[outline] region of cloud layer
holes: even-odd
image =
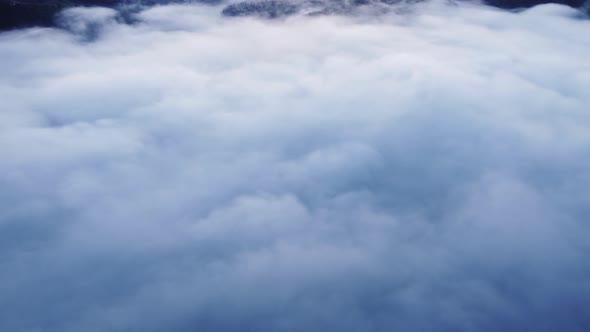
[[[590,213],[590,39],[590,21],[579,19],[574,9],[550,4],[514,14],[474,5],[447,5],[433,2],[400,9],[398,14],[346,17],[294,17],[279,21],[221,18],[220,7],[193,5],[160,6],[137,13],[134,25],[119,24],[113,9],[75,8],[61,14],[62,29],[29,29],[0,34],[0,330],[13,332],[192,331],[587,331],[590,327],[589,217]]]

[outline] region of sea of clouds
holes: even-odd
[[[279,20],[221,18],[219,6],[175,5],[153,7],[132,15],[134,25],[122,24],[115,10],[102,8],[73,8],[60,15],[62,29],[36,28],[0,33],[0,330],[8,332],[98,332],[113,331],[226,332],[552,331],[590,331],[590,22],[568,6],[546,5],[513,13],[479,5],[427,2],[380,15],[297,16]]]

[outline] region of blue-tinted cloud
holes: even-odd
[[[223,19],[219,7],[193,5],[156,7],[136,14],[134,25],[121,24],[108,9],[72,9],[62,14],[62,29],[29,29],[0,34],[0,330],[5,331],[484,331],[585,331],[589,328],[590,266],[587,261],[590,205],[590,105],[589,21],[579,20],[574,10],[551,4],[515,14],[472,5],[451,6],[428,2],[402,14],[346,17],[294,17],[275,22],[251,19]]]

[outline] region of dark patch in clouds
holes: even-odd
[[[29,29],[0,33],[0,331],[16,332],[193,331],[581,331],[590,330],[590,224],[590,93],[590,22],[576,19],[577,11],[564,6],[546,4],[516,14],[468,4],[450,6],[434,2],[417,5],[404,15],[337,17],[292,17],[279,21],[221,18],[221,6],[179,5],[161,6],[133,14],[134,25],[120,24],[113,9],[73,7],[61,15],[63,29]]]
[[[137,12],[152,6],[175,4],[195,4],[218,5],[222,3],[226,6],[218,13],[227,17],[234,17],[253,16],[274,19],[302,13],[310,16],[336,14],[357,15],[359,11],[366,13],[370,11],[374,14],[395,11],[407,11],[408,7],[426,0],[278,0],[249,0],[245,1],[237,0],[0,0],[0,31],[21,28],[37,26],[49,27],[61,22],[59,13],[64,10],[77,7],[91,7],[100,6],[117,9],[119,22],[133,23],[130,17]],[[542,4],[552,3],[566,5],[580,10],[579,16],[584,16],[589,13],[590,2],[585,0],[446,0],[450,3],[463,2],[484,3],[488,5],[504,9],[515,10],[520,10]]]

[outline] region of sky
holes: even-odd
[[[349,15],[295,16],[277,20],[221,17],[222,7],[194,4],[155,6],[132,15],[134,24],[123,24],[115,10],[104,8],[71,8],[59,15],[59,28],[32,28],[0,33],[0,330],[14,332],[91,332],[118,331],[224,332],[555,331],[590,331],[590,76],[590,21],[570,7],[548,4],[513,13],[475,4],[430,1],[378,14],[361,10]]]

